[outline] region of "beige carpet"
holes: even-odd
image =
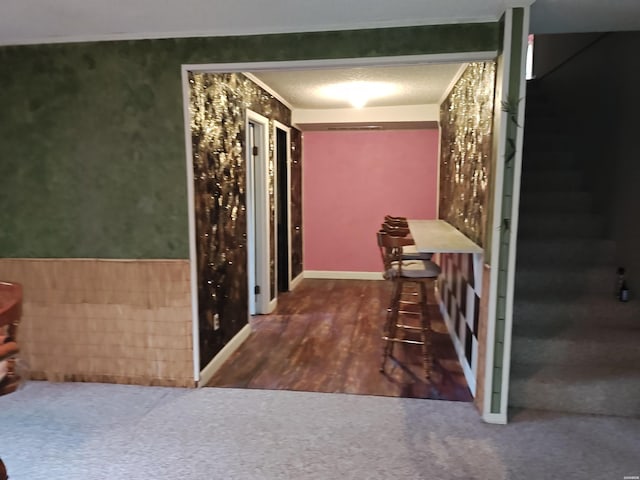
[[[31,382],[17,393],[0,398],[0,455],[7,465],[11,480],[164,479],[467,479],[619,479],[640,474],[640,419],[593,416],[561,415],[530,411],[517,414],[508,426],[484,425],[470,403],[334,394],[211,388],[196,390],[97,384]]]

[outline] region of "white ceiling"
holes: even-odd
[[[399,0],[394,1],[344,0],[215,0],[69,0],[1,0],[0,5],[0,45],[100,40],[205,36],[314,31],[485,21],[496,21],[508,5],[530,4],[532,0]],[[640,30],[640,0],[537,0],[531,8],[531,32],[536,33],[554,33],[626,30]]]
[[[344,100],[324,96],[321,92],[322,88],[335,83],[362,82],[382,82],[393,85],[397,89],[387,96],[372,99],[367,102],[367,107],[376,107],[433,104],[439,103],[448,87],[460,69],[462,64],[431,64],[397,67],[376,67],[311,70],[267,71],[253,72],[253,75],[276,92],[294,108],[301,109],[350,108],[349,103]]]

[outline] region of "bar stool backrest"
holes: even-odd
[[[405,219],[394,219],[386,217],[385,216],[384,223],[385,223],[391,226],[398,227],[408,228],[408,221]]]
[[[389,234],[383,230],[382,230],[377,233],[377,238],[382,260],[383,261],[385,278],[389,278],[390,274],[394,272],[400,275],[402,271],[402,263],[403,247],[414,244],[410,238],[395,236]]]
[[[408,226],[397,226],[391,225],[386,222],[381,225],[383,231],[390,235],[400,237],[404,237],[409,236],[410,232]]]

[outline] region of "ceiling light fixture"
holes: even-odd
[[[391,83],[383,82],[357,81],[352,81],[348,82],[344,82],[327,85],[321,88],[320,93],[325,97],[347,101],[355,108],[363,108],[370,100],[390,96],[398,90],[397,86]]]

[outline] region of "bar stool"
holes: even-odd
[[[404,224],[389,222],[388,216],[385,216],[385,221],[381,227],[383,231],[392,236],[396,236],[408,238],[412,240],[403,249],[403,259],[408,260],[431,260],[433,253],[419,252],[416,248],[408,226],[408,222],[404,219]],[[399,218],[398,216],[393,218]]]
[[[393,356],[393,348],[395,343],[402,343],[418,345],[422,345],[423,363],[425,378],[429,381],[432,364],[432,360],[430,348],[431,328],[428,311],[426,282],[434,280],[440,273],[440,267],[429,260],[404,260],[402,256],[404,247],[411,244],[412,240],[404,237],[392,236],[380,230],[377,236],[384,267],[384,278],[391,280],[393,285],[391,299],[383,332],[384,345],[382,363],[379,371],[384,372],[387,359]],[[401,303],[415,303],[419,305],[420,327],[409,326],[399,322],[399,315],[407,312],[401,311]],[[414,285],[418,287],[419,302],[403,302],[402,297],[406,292],[404,287]],[[416,330],[420,332],[420,340],[412,340],[399,335],[399,330]]]
[[[22,309],[22,286],[19,284],[0,281],[0,396],[13,392],[18,388],[21,378],[16,372],[15,368],[16,364],[15,356],[19,351],[19,347],[16,341],[17,331]]]
[[[408,226],[408,220],[404,217],[392,217],[387,214],[381,227],[382,231],[391,236],[397,237],[401,237],[407,240],[406,244],[403,247],[401,256],[403,260],[409,261],[414,260],[422,260],[426,261],[431,260],[433,254],[426,252],[418,252]],[[414,292],[410,294],[403,294],[398,302],[403,305],[418,305],[418,302],[407,300],[407,296],[415,297],[419,294]],[[420,314],[410,310],[403,309],[398,312],[402,314]],[[388,307],[389,312],[392,307]]]
[[[0,396],[14,392],[20,383],[21,379],[15,370],[16,361],[14,357],[19,351],[19,347],[16,341],[17,330],[22,310],[22,286],[19,284],[0,281]],[[0,458],[0,480],[4,480],[8,479],[6,467]]]
[[[380,232],[386,235],[403,238],[406,241],[403,247],[401,257],[403,261],[418,261],[422,260],[427,261],[432,258],[432,253],[418,252],[414,244],[413,238],[410,235],[409,228],[398,228],[390,227],[386,222],[382,224]],[[419,302],[410,301],[406,299],[409,296],[414,297],[418,296],[418,293],[406,293],[401,296],[400,304],[407,305],[418,305]],[[406,314],[411,314],[415,315],[420,313],[409,310],[400,310],[399,313]],[[387,310],[390,311],[391,307],[389,306]]]
[[[392,223],[404,224],[405,226],[408,225],[408,221],[407,217],[401,216],[397,216],[385,215],[384,219],[386,223],[387,222]]]
[[[391,235],[405,237],[410,236],[410,231],[408,225],[402,225],[390,223],[386,221],[381,224],[383,230]]]

